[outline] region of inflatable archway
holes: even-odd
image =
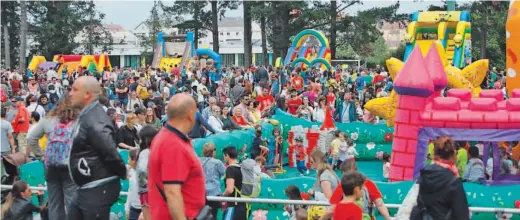
[[[317,64],[322,64],[327,68],[325,69],[329,70],[332,68],[330,62],[323,58],[317,58],[313,60],[310,63],[307,59],[303,58],[298,58],[291,63],[291,67],[293,67],[294,68],[296,64],[300,63],[304,63],[307,66],[314,66]]]
[[[324,35],[324,34],[318,31],[311,29],[307,29],[297,34],[299,35],[296,35],[292,42],[292,47],[299,47],[303,44],[307,37],[312,36],[314,36],[320,43],[322,47],[329,47],[329,43],[327,39]]]
[[[213,59],[215,63],[214,62],[215,67],[219,72],[221,68],[221,56],[212,50],[203,48],[200,48],[196,50],[196,55],[200,58],[209,58]]]

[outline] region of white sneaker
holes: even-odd
[[[308,168],[306,171],[306,175],[309,175],[310,172]]]

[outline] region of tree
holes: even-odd
[[[215,3],[211,2],[212,6],[211,5],[212,10],[208,11],[204,8],[208,5],[208,1],[176,1],[172,6],[167,6],[161,3],[161,7],[167,17],[178,22],[178,23],[173,26],[185,30],[193,31],[195,36],[194,40],[195,42],[195,48],[198,48],[198,38],[205,36],[205,31],[210,31],[213,35],[213,47],[218,50],[218,45],[215,48],[215,44],[219,43],[218,38],[218,21],[214,22],[213,20],[216,14],[222,18],[227,9],[236,9],[238,6],[238,1],[219,1],[216,12],[213,7]]]
[[[95,54],[95,49],[99,48],[101,52],[108,52],[112,49],[113,41],[112,35],[110,33],[102,24],[101,22],[106,14],[104,14],[96,11],[94,2],[88,2],[87,5],[86,12],[88,13],[87,24],[83,32],[85,37],[81,43],[84,47],[82,52],[86,54]]]
[[[368,63],[374,66],[378,64],[383,66],[385,65],[385,61],[391,54],[391,52],[388,47],[385,40],[382,36],[379,36],[375,42],[371,45],[371,50],[372,52],[370,56],[363,57],[364,60]]]
[[[90,16],[95,7],[93,7],[94,2],[78,1],[36,1],[28,8],[31,15],[32,21],[29,25],[29,32],[34,38],[35,43],[31,50],[31,54],[41,54],[50,60],[55,54],[71,54],[80,44],[75,41],[75,37],[89,25]]]
[[[251,66],[252,58],[252,16],[251,14],[252,2],[248,1],[243,1],[243,6],[244,28],[244,66],[247,67]]]
[[[12,68],[19,58],[18,53],[20,45],[20,36],[19,32],[20,28],[20,15],[18,14],[19,6],[19,2],[15,1],[1,1],[1,23],[3,35],[1,38],[2,58],[4,62],[4,67]]]
[[[268,17],[272,10],[270,3],[270,2],[261,1],[257,1],[253,5],[251,9],[251,13],[253,17],[253,21],[254,20],[260,23],[261,35],[261,43],[263,58],[263,62],[264,66],[269,64],[268,51],[268,45],[267,41],[269,29],[268,28]]]
[[[509,4],[509,2],[493,1],[475,1],[473,2],[462,6],[462,8],[470,11],[471,18],[472,44],[472,56],[473,58],[490,59],[490,63],[501,68],[505,68],[505,30],[505,26]]]
[[[19,71],[23,73],[24,72],[25,72],[26,63],[26,59],[27,31],[27,9],[26,5],[27,3],[23,1],[20,1],[21,15],[20,17],[21,21],[20,40],[19,61]]]

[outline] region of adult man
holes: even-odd
[[[15,105],[16,105],[18,111],[17,112],[12,122],[11,123],[14,131],[16,135],[16,138],[18,142],[18,152],[22,152],[27,154],[27,135],[29,127],[30,121],[30,115],[24,104],[24,100],[23,97],[18,97],[17,96]]]
[[[173,96],[168,105],[167,115],[168,121],[154,139],[151,148],[148,166],[148,191],[151,219],[157,219],[164,220],[173,219],[177,220],[182,219],[191,219],[195,218],[205,203],[205,179],[201,164],[195,152],[187,135],[194,126],[197,107],[194,99],[188,94],[181,93]]]
[[[54,70],[55,69],[51,67],[51,69],[50,67],[46,74],[48,82],[49,80],[50,82],[53,77],[57,78],[58,76],[57,72]]]
[[[74,126],[73,131],[73,141],[69,159],[69,172],[74,182],[78,185],[78,189],[72,200],[71,204],[68,210],[68,220],[82,220],[99,219],[108,220],[110,215],[110,208],[117,200],[121,186],[119,178],[126,178],[126,167],[117,150],[114,135],[115,129],[109,117],[99,103],[98,98],[101,92],[101,88],[96,78],[89,76],[82,76],[77,79],[73,85],[70,93],[72,106],[73,105],[82,109]]]
[[[248,112],[249,112],[248,107],[250,103],[251,100],[249,95],[246,95],[242,96],[240,104],[235,107],[236,108],[240,108],[244,117],[244,118],[248,123],[252,123],[253,121],[253,120]]]
[[[227,166],[225,174],[225,190],[221,196],[234,197],[241,197],[239,193],[234,190],[237,189],[241,189],[243,176],[242,178],[241,168],[238,164],[237,158],[238,154],[236,148],[232,146],[229,146],[223,149],[224,160],[228,166]],[[247,209],[245,203],[228,203],[223,219],[227,219],[240,220],[247,219]]]
[[[273,105],[275,100],[274,99],[269,93],[269,91],[267,88],[263,88],[261,93],[257,96],[256,101],[259,101],[260,103],[260,111],[265,112],[265,111],[270,109]]]
[[[27,106],[27,111],[30,112],[36,112],[41,116],[39,117],[44,117],[46,113],[44,107],[38,103],[37,102],[37,97],[35,96],[30,96],[29,100],[31,105]]]
[[[119,82],[117,85],[116,90],[118,101],[120,101],[124,106],[125,104],[125,107],[128,102],[128,87],[124,79],[125,78],[120,78]]]
[[[243,88],[244,80],[240,78],[239,80],[238,78],[238,83],[233,87],[232,88],[230,92],[231,98],[234,106],[235,105],[240,101],[240,99],[243,97],[245,90],[244,86]]]
[[[208,121],[209,117],[210,117],[213,106],[216,106],[217,102],[216,98],[214,97],[210,97],[209,100],[209,106],[203,109],[202,112],[202,116],[205,121]]]
[[[206,86],[207,77],[202,77],[200,83],[198,83],[197,88],[197,102],[200,108],[202,109],[205,105],[205,103],[206,97],[210,95],[210,93]]]
[[[352,96],[350,92],[346,92],[344,96],[344,101],[341,102],[338,106],[334,115],[334,119],[335,118],[337,122],[346,123],[348,123],[353,122],[357,120],[357,118],[354,101],[352,100]]]
[[[8,109],[2,108],[0,114],[0,129],[1,153],[2,155],[15,153],[15,146],[13,132],[13,128],[11,124],[6,120],[6,116],[7,110]]]

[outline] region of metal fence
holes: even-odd
[[[227,202],[252,203],[275,204],[292,204],[296,205],[319,206],[331,206],[328,202],[319,201],[297,200],[274,199],[252,198],[244,198],[224,197],[208,196],[207,199],[208,201]],[[503,213],[520,214],[520,209],[506,208],[475,207],[469,207],[469,211],[476,213],[496,213],[498,212]],[[386,207],[390,209],[397,209],[402,205],[398,204],[385,204]],[[30,186],[31,190],[36,191],[45,191],[48,190],[44,187],[36,187]],[[10,189],[13,187],[10,185],[0,185],[0,189]],[[120,195],[128,196],[128,192],[120,192]]]

